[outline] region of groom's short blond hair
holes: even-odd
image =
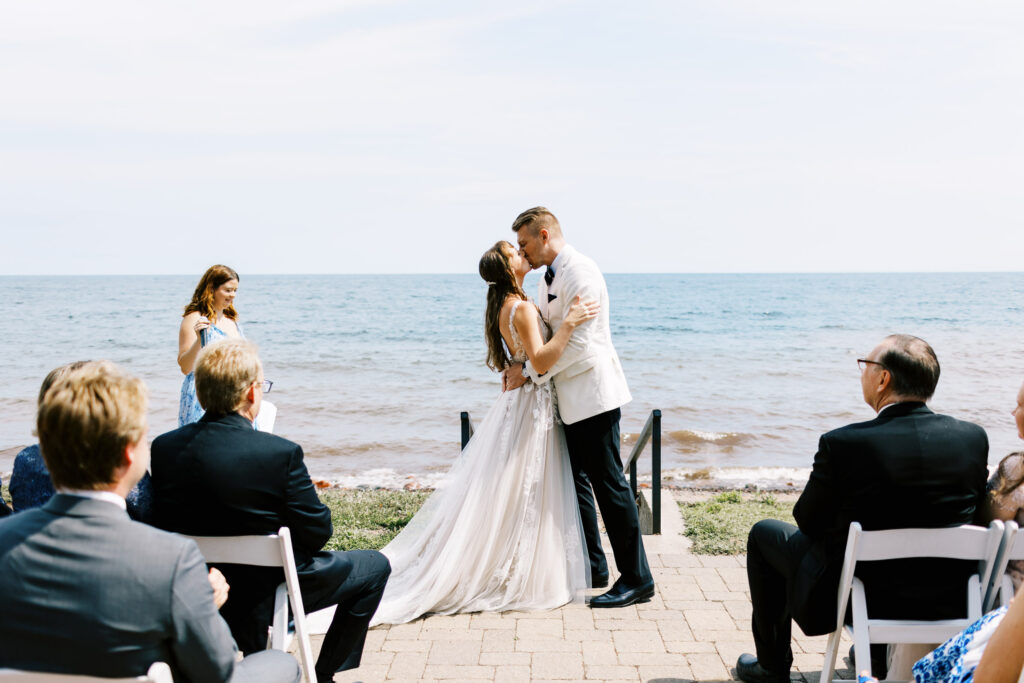
[[[538,235],[541,229],[547,229],[551,235],[561,236],[561,229],[558,221],[551,211],[544,207],[540,206],[529,209],[521,213],[515,220],[512,226],[512,230],[517,233],[522,229],[526,228],[532,236]]]

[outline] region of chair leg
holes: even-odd
[[[1012,581],[1008,574],[1004,574],[1002,578],[1000,590],[1000,605],[1003,606],[1009,605],[1014,596]]]
[[[285,651],[288,643],[288,593],[286,584],[282,583],[277,588],[275,594],[275,598],[273,619],[271,631],[271,641],[270,648]]]
[[[305,619],[304,608],[301,602],[301,594],[295,584],[296,593],[290,594],[292,601],[293,615],[295,627],[295,636],[298,642],[299,658],[308,683],[316,683],[315,664],[312,647]]]
[[[842,629],[840,628],[833,632],[829,637],[825,653],[825,657],[819,683],[826,683],[833,680],[835,669],[835,665],[838,655],[840,644]]]
[[[852,588],[852,599],[854,650],[856,662],[856,669],[855,674],[865,671],[871,674],[870,638],[868,624],[868,617],[866,609],[866,598],[863,584],[859,579],[854,578]]]
[[[982,614],[982,603],[983,597],[980,585],[980,579],[976,573],[969,578],[968,583],[967,598],[968,618],[973,621],[979,619]]]

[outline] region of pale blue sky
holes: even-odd
[[[1024,159],[1024,6],[1015,1],[716,2],[482,2],[209,0],[166,3],[13,0],[0,6],[0,273],[201,273],[211,262],[226,262],[243,273],[474,272],[480,254],[497,239],[510,237],[509,224],[520,210],[543,203],[559,215],[569,240],[611,272],[702,272],[952,270],[1021,270]]]

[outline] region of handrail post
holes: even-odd
[[[652,441],[652,512],[653,520],[652,530],[654,534],[661,534],[661,411],[656,408],[653,412]]]
[[[473,433],[473,429],[469,413],[465,411],[460,413],[461,429],[461,449],[464,450],[468,443]]]
[[[662,414],[660,409],[654,409],[650,414],[631,451],[628,462],[629,483],[634,499],[639,495],[637,467],[637,460],[649,441],[651,445],[652,469],[652,486],[651,507],[652,519],[651,530],[653,534],[661,534],[661,422]],[[474,434],[473,424],[468,411],[462,411],[460,415],[461,429],[461,447],[463,451]]]

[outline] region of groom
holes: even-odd
[[[566,244],[556,217],[544,207],[535,207],[520,214],[513,224],[522,254],[533,268],[548,266],[539,288],[538,308],[553,331],[558,329],[576,296],[600,302],[599,316],[575,329],[560,360],[546,374],[538,375],[528,362],[505,371],[505,390],[516,389],[531,378],[538,385],[551,380],[556,394],[560,418],[563,422],[588,551],[593,587],[608,586],[608,568],[600,539],[594,500],[596,494],[620,576],[609,591],[590,600],[591,608],[621,607],[650,600],[654,593],[654,584],[640,535],[636,502],[624,476],[620,455],[619,408],[632,399],[610,335],[608,294],[604,279],[595,263]]]

